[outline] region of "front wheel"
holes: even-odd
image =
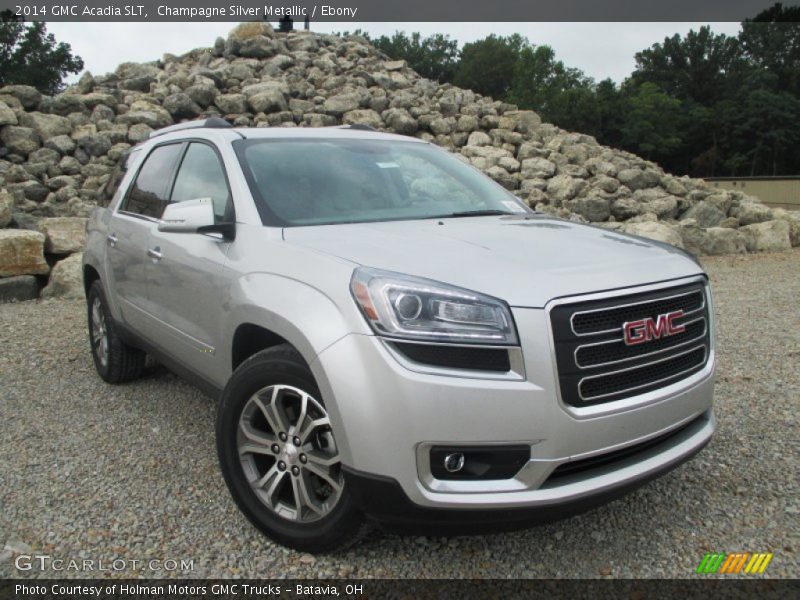
[[[229,489],[238,506],[254,525],[277,542],[302,551],[323,552],[345,547],[356,541],[363,532],[363,518],[353,505],[345,485],[339,454],[330,420],[310,370],[297,351],[287,345],[281,345],[258,353],[243,363],[233,374],[222,395],[217,418],[217,446],[222,471]]]

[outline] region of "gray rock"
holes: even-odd
[[[385,61],[382,66],[388,71],[396,71],[401,70],[407,66],[405,60],[398,60],[394,61]]]
[[[723,212],[708,200],[704,200],[696,203],[687,211],[681,215],[680,219],[685,219],[690,218],[695,220],[699,226],[705,228],[718,226],[726,217],[725,213]]]
[[[548,181],[547,190],[548,195],[555,206],[560,206],[560,203],[573,198],[580,193],[586,185],[585,181],[579,179],[575,179],[567,175],[557,175]]]
[[[521,171],[522,177],[526,179],[535,178],[550,178],[556,173],[556,165],[552,162],[544,158],[528,158],[521,161]]]
[[[38,133],[32,128],[20,126],[8,125],[0,129],[0,142],[13,153],[26,157],[30,153],[36,150],[41,145],[41,139]],[[17,87],[15,86],[6,86],[9,87]]]
[[[224,114],[238,114],[246,112],[246,99],[244,95],[239,93],[232,94],[220,94],[215,97],[214,101],[214,105],[218,107]]]
[[[713,227],[705,230],[706,238],[706,242],[702,249],[704,254],[712,255],[735,254],[745,253],[747,250],[747,236],[739,231],[733,229],[717,227]]]
[[[90,156],[101,156],[107,154],[111,148],[112,144],[108,135],[104,133],[100,133],[96,135],[89,135],[82,137],[77,141],[77,145],[82,149]]]
[[[575,213],[580,215],[590,222],[599,222],[606,221],[610,215],[610,203],[608,199],[595,195],[591,195],[586,197],[582,197],[564,201],[564,207]]]
[[[11,229],[2,229],[0,233],[0,277],[6,277],[10,276],[44,274],[49,272],[49,267],[44,258],[43,251],[45,238],[43,234],[34,231]]]
[[[482,145],[487,145],[491,144],[492,140],[485,132],[479,131],[473,131],[469,136],[467,141],[467,145],[471,146]]]
[[[0,102],[0,127],[7,125],[17,125],[18,121],[17,117],[14,111],[4,102]]]
[[[328,114],[339,117],[345,113],[360,108],[360,95],[353,93],[344,93],[329,97],[324,101],[323,110]]]
[[[62,135],[69,135],[72,130],[72,125],[69,119],[61,116],[36,112],[24,113],[20,119],[20,124],[36,131],[44,142],[51,138]]]
[[[58,297],[79,299],[84,297],[84,291],[82,273],[82,253],[77,253],[71,255],[67,258],[56,263],[53,268],[47,285],[42,291],[42,298],[53,297]]]
[[[656,171],[649,169],[642,170],[640,169],[622,169],[616,176],[622,184],[632,190],[644,189],[656,186],[660,181],[661,177]]]
[[[39,231],[45,235],[45,252],[53,254],[69,254],[83,250],[86,240],[86,227],[87,219],[74,217],[56,217],[42,219],[38,224]]]
[[[386,126],[396,133],[403,135],[413,135],[418,130],[418,121],[411,116],[407,110],[403,109],[390,109],[385,118]]]
[[[787,220],[774,220],[743,226],[737,231],[745,236],[747,250],[751,252],[762,251],[779,251],[791,249],[790,226]]]
[[[683,241],[679,232],[674,228],[662,223],[654,222],[642,222],[638,223],[624,224],[624,231],[627,233],[651,239],[678,247],[683,249]]]
[[[199,83],[191,86],[185,89],[185,94],[195,103],[202,108],[206,108],[212,105],[219,92],[215,85],[205,83]]]
[[[9,95],[17,99],[26,110],[32,110],[37,108],[42,98],[42,94],[32,86],[22,85],[9,85],[0,88],[0,95]]]
[[[749,202],[743,202],[736,208],[732,209],[730,215],[738,218],[741,225],[749,225],[768,221],[773,219],[772,213],[769,207],[757,202],[747,201]]]
[[[455,131],[456,125],[456,120],[452,117],[440,117],[432,120],[429,125],[430,131],[435,135],[446,135]]]
[[[612,201],[611,206],[611,213],[615,219],[622,221],[632,218],[642,213],[642,205],[632,197],[627,196],[623,196]]]
[[[0,303],[23,301],[35,299],[38,297],[39,291],[38,283],[36,277],[32,275],[22,275],[16,276],[0,278]]]
[[[379,114],[373,110],[369,109],[358,109],[345,113],[343,116],[343,124],[363,124],[378,129],[384,125]]]
[[[199,105],[192,100],[186,93],[177,93],[166,97],[163,102],[163,107],[176,119],[192,119],[198,116],[202,110]]]
[[[288,104],[284,95],[279,89],[275,88],[248,96],[248,103],[253,112],[257,113],[259,112],[268,113],[286,111],[288,110]]]

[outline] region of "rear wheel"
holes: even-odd
[[[144,367],[146,356],[144,352],[125,343],[119,336],[108,306],[100,281],[93,282],[87,295],[88,324],[90,345],[96,370],[103,380],[110,383],[121,383],[138,378],[141,374]]]
[[[341,461],[329,417],[311,373],[303,359],[291,346],[282,345],[258,353],[246,361],[236,370],[223,393],[217,418],[217,446],[223,474],[235,501],[251,522],[263,532],[281,544],[304,551],[322,552],[348,546],[358,539],[363,531],[363,517],[353,506],[344,482]]]

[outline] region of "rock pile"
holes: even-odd
[[[212,46],[147,64],[123,63],[114,73],[96,77],[87,72],[65,92],[49,98],[26,86],[5,86],[0,92],[0,228],[0,299],[34,296],[50,272],[45,294],[80,294],[79,258],[63,259],[80,251],[84,241],[84,219],[103,198],[103,188],[124,152],[156,129],[184,120],[220,115],[238,127],[315,127],[357,123],[428,140],[452,151],[539,210],[562,217],[669,242],[699,255],[787,249],[800,244],[800,214],[769,208],[741,192],[716,190],[700,180],[668,175],[656,165],[635,155],[599,145],[593,138],[543,123],[537,114],[448,84],[442,85],[419,76],[402,61],[389,60],[361,37],[339,37],[302,32],[276,33],[267,23],[254,22],[241,24]]]

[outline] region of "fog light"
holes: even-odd
[[[444,467],[447,472],[451,473],[455,473],[461,470],[464,466],[465,461],[465,457],[463,453],[458,452],[449,454],[444,458]]]

